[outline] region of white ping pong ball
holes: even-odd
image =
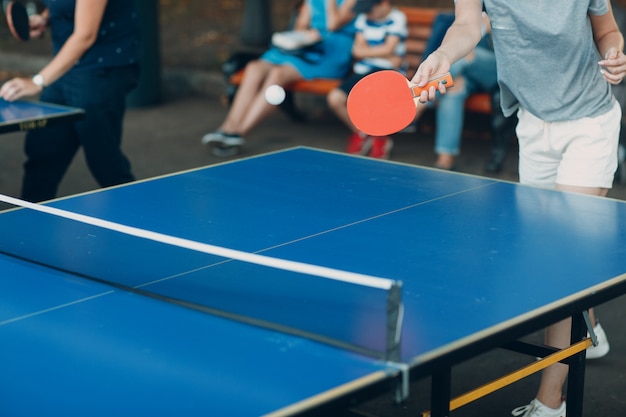
[[[286,92],[281,86],[277,85],[270,85],[265,92],[265,97],[268,103],[273,105],[277,105],[281,104],[284,100],[286,96]]]

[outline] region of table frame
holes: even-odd
[[[59,123],[65,123],[81,119],[85,113],[82,109],[42,102],[19,101],[8,105],[23,106],[38,106],[43,109],[51,109],[57,111],[62,111],[62,113],[42,114],[21,117],[10,121],[0,122],[0,134],[19,131],[26,131],[44,128],[51,125]]]

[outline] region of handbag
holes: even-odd
[[[321,35],[315,30],[291,30],[289,31],[277,32],[273,34],[271,42],[274,47],[286,52],[291,52],[309,48],[321,42]]]

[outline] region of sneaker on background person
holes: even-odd
[[[553,409],[545,405],[538,400],[534,399],[527,405],[516,408],[512,410],[511,414],[516,417],[566,417],[566,402],[562,401],[558,409]]]
[[[245,144],[245,140],[240,135],[227,133],[217,129],[216,131],[205,134],[201,140],[201,144],[212,146],[211,152],[214,156],[221,157],[226,157],[236,155],[240,151],[242,146]]]

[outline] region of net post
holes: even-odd
[[[392,367],[396,368],[399,372],[398,379],[396,380],[395,395],[395,402],[399,404],[406,400],[409,395],[409,368],[407,364],[401,363],[400,350],[401,333],[403,320],[403,306],[401,301],[402,289],[402,281],[394,281],[387,292],[387,338],[385,358]]]
[[[400,362],[400,345],[403,315],[403,306],[401,300],[402,281],[394,281],[394,282],[387,291],[387,335],[385,360],[393,362]]]
[[[389,366],[397,370],[398,374],[395,384],[395,393],[394,400],[396,404],[401,404],[405,402],[409,397],[410,382],[409,373],[410,369],[408,364],[400,363],[389,363]]]
[[[582,312],[583,319],[593,346],[597,346],[598,342],[597,336],[594,330],[594,326],[592,325],[588,310],[586,310]]]

